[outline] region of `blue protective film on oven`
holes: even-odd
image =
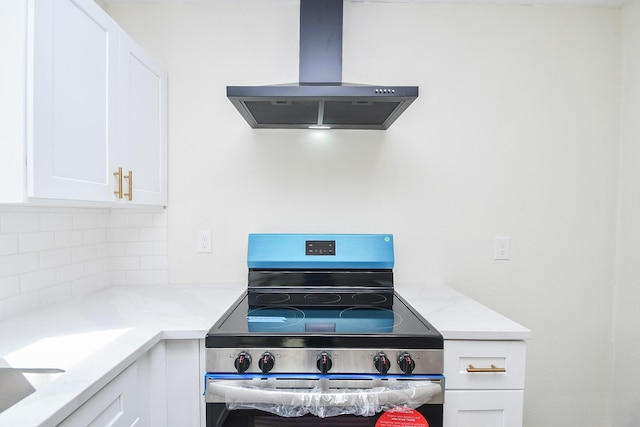
[[[305,332],[309,333],[318,332],[347,333],[391,333],[395,324],[400,322],[392,310],[377,308],[355,307],[346,309],[314,308],[263,307],[250,310],[247,314],[246,319],[249,332]]]
[[[393,269],[394,263],[393,234],[249,234],[247,263],[250,269]],[[318,252],[309,249],[310,245],[318,242],[330,244],[331,249]]]
[[[242,374],[232,373],[205,373],[205,379],[220,380],[248,380],[257,379],[276,378],[284,380],[289,379],[312,380],[326,379],[341,380],[375,380],[379,379],[406,380],[440,380],[444,379],[444,375],[440,374],[423,374],[409,375],[393,374],[387,375],[365,374],[312,374],[290,373],[268,374],[265,375],[257,373]]]
[[[434,374],[428,375],[420,374],[407,376],[394,374],[388,375],[360,374],[306,374],[292,373],[270,374],[255,374],[251,373],[247,374],[227,373],[206,373],[204,376],[204,391],[203,395],[206,394],[207,380],[248,380],[274,378],[284,380],[288,379],[313,380],[327,379],[340,380],[373,380],[382,379],[415,381],[416,380],[444,380],[444,375],[440,374]]]

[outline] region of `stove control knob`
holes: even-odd
[[[374,357],[373,362],[375,367],[377,371],[383,375],[386,375],[391,366],[391,364],[386,354],[382,352],[380,352]]]
[[[321,372],[323,374],[327,374],[330,369],[331,369],[332,365],[332,360],[330,356],[327,352],[323,352],[317,356],[317,367]]]
[[[234,365],[236,369],[239,374],[243,374],[249,367],[251,364],[251,357],[248,353],[244,352],[240,352],[234,361]]]
[[[410,376],[415,368],[415,363],[413,359],[409,353],[405,352],[404,351],[398,358],[397,362],[402,372]]]
[[[263,353],[258,363],[259,367],[261,370],[262,374],[266,374],[270,372],[273,368],[275,363],[275,359],[273,355],[268,352],[264,352],[266,353]]]

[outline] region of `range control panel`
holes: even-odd
[[[391,349],[374,350],[370,349],[315,349],[309,348],[255,349],[219,349],[207,348],[207,372],[214,373],[235,373],[242,374],[247,373],[270,374],[281,373],[362,374],[401,375],[424,374],[441,374],[443,370],[443,349],[409,349],[405,350]]]

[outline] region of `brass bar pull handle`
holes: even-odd
[[[116,178],[117,176],[118,184],[118,190],[114,191],[114,195],[116,195],[118,199],[122,199],[123,197],[123,181],[122,167],[119,167],[117,172],[112,173]]]
[[[482,372],[497,373],[504,373],[506,372],[506,368],[500,368],[496,367],[494,364],[491,364],[489,368],[477,368],[470,364],[466,370],[467,372],[474,373]]]
[[[123,177],[128,180],[128,193],[124,193],[124,197],[125,195],[127,197],[129,201],[131,201],[133,197],[132,171],[130,170],[129,170],[127,175]]]

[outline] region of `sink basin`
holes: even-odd
[[[26,397],[36,390],[33,383],[36,383],[36,387],[44,382],[48,382],[65,371],[61,369],[51,368],[24,368],[0,367],[0,413]]]

